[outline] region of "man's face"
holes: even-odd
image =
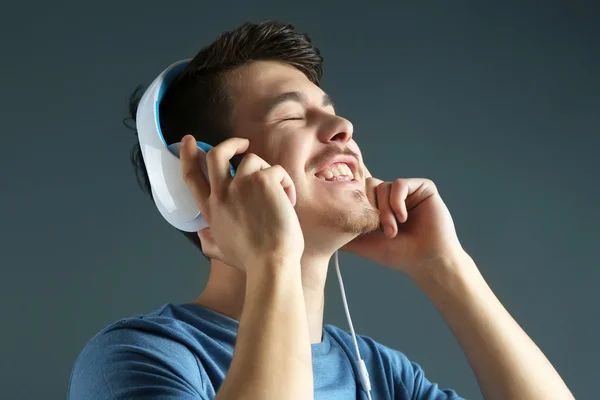
[[[300,71],[286,64],[270,61],[252,62],[231,73],[228,78],[229,87],[233,100],[232,124],[235,136],[248,138],[250,142],[249,152],[257,154],[271,165],[280,164],[288,173],[294,182],[297,194],[296,209],[308,246],[310,239],[329,242],[327,238],[334,234],[338,237],[345,234],[348,239],[373,230],[379,226],[379,213],[368,201],[365,191],[365,170],[359,148],[353,138],[353,126],[349,121],[336,115],[330,98]]]

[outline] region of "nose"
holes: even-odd
[[[330,119],[324,125],[321,130],[319,139],[326,144],[330,144],[331,142],[335,142],[339,144],[345,144],[352,139],[353,133],[353,126],[350,121],[342,117],[334,115],[331,115]]]

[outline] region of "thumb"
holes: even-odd
[[[216,259],[224,262],[223,256],[220,250],[215,241],[210,228],[206,228],[197,232],[197,233],[201,243],[201,249],[204,254],[211,259]]]

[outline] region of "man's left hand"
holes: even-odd
[[[430,261],[463,253],[456,233],[451,214],[441,198],[435,185],[431,180],[418,178],[404,179],[397,179],[392,182],[387,182],[371,177],[367,170],[366,189],[369,200],[381,213],[381,225],[379,230],[357,237],[340,250],[358,255],[394,269],[400,270],[412,277],[420,266]]]

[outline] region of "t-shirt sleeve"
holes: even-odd
[[[410,361],[404,357],[403,376],[400,383],[408,390],[412,397],[412,399],[427,400],[456,400],[463,399],[453,390],[440,388],[438,384],[428,380],[422,368],[416,363]]]
[[[204,400],[208,398],[202,391],[198,362],[191,352],[183,345],[175,341],[133,329],[114,329],[97,336],[88,343],[76,361],[71,377],[68,399],[73,400],[91,400],[102,399],[119,400],[123,399],[184,400]]]
[[[397,399],[432,400],[458,400],[463,399],[453,390],[440,388],[438,384],[430,381],[425,375],[424,370],[416,363],[409,360],[402,352],[380,345],[380,352],[387,353],[388,361],[392,370],[393,382],[395,397]]]

